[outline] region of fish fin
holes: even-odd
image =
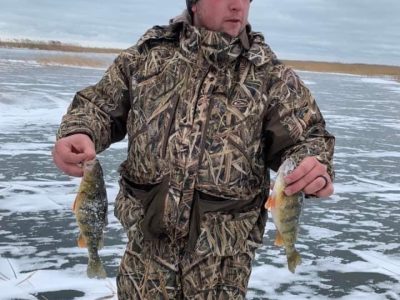
[[[275,245],[280,247],[284,246],[283,238],[282,237],[281,233],[277,230],[275,239],[275,243],[274,243]]]
[[[76,213],[76,211],[77,203],[81,201],[82,195],[81,193],[78,193],[73,203],[72,208],[73,212]]]
[[[90,278],[95,278],[99,279],[106,278],[107,276],[106,272],[102,263],[100,259],[96,260],[89,260],[87,270],[87,276]]]
[[[76,197],[72,205],[72,210],[75,214],[75,209],[77,200]]]
[[[85,237],[80,233],[78,239],[77,238],[77,243],[79,248],[87,248],[87,242]]]
[[[265,204],[265,208],[269,210],[273,210],[271,209],[275,208],[276,202],[275,198],[272,194],[267,200]]]
[[[301,264],[301,257],[298,251],[296,250],[295,250],[287,257],[288,265],[289,270],[293,273],[294,273],[297,266]]]

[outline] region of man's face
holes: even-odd
[[[247,24],[250,2],[250,0],[198,0],[192,7],[194,18],[194,25],[208,29],[213,31],[224,32],[233,37],[237,37]]]

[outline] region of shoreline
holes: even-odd
[[[385,77],[390,77],[400,83],[400,66],[356,63],[326,62],[322,61],[300,60],[291,60],[281,59],[285,64],[299,71],[306,71],[328,73],[335,73],[357,75],[372,77],[372,76]],[[93,47],[89,47],[73,44],[63,43],[59,41],[34,41],[27,39],[22,40],[0,40],[0,48],[16,48],[42,50],[66,52],[79,54],[80,53],[86,53],[117,54],[124,49],[113,48]],[[78,63],[70,59],[64,59],[61,57],[54,59],[53,63],[59,63],[69,65],[92,66],[97,64],[88,58],[87,65],[84,59],[79,59]],[[50,64],[53,62],[49,60],[50,61],[44,61],[45,64]],[[98,65],[104,65],[99,63]]]
[[[370,77],[390,77],[400,83],[400,66],[380,65],[371,64],[351,63],[328,62],[316,61],[285,60],[282,60],[284,63],[293,68],[300,71],[306,71],[326,73],[338,73],[343,74],[358,75]]]
[[[37,50],[41,50],[56,51],[66,52],[89,53],[115,53],[115,54],[119,53],[122,49],[115,48],[95,47],[91,47],[81,46],[77,44],[63,43],[59,41],[35,41],[27,39],[17,40],[0,40],[0,48],[16,48]]]

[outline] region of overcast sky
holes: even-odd
[[[250,20],[254,30],[264,32],[267,41],[281,59],[303,59],[400,65],[400,0],[253,0],[251,7]],[[67,1],[45,0],[0,0],[0,39],[23,38],[46,40],[57,40],[88,45],[120,47],[124,48],[132,45],[147,28],[156,24],[164,24],[173,16],[180,13],[185,8],[185,0],[115,0],[71,0]]]

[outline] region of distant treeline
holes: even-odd
[[[340,73],[370,76],[388,76],[400,81],[400,66],[379,65],[352,63],[324,62],[314,61],[282,60],[288,65],[297,70],[319,72]],[[72,52],[113,53],[118,53],[123,49],[113,48],[87,47],[78,45],[65,43],[58,41],[36,41],[28,39],[17,39],[13,40],[0,40],[0,47],[7,48],[23,48],[45,50]]]

